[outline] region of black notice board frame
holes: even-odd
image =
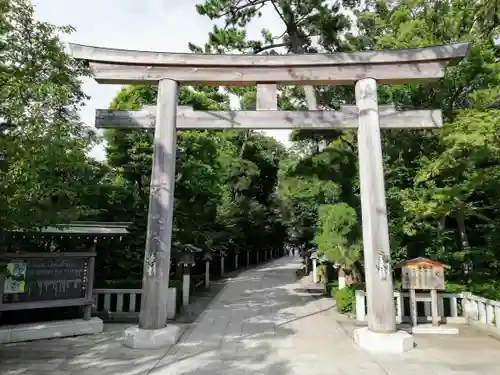
[[[88,259],[87,268],[87,285],[86,294],[84,298],[57,299],[42,301],[7,303],[3,303],[3,285],[5,276],[0,272],[0,311],[6,311],[23,310],[41,308],[64,307],[78,306],[89,307],[93,304],[93,287],[95,260],[96,252],[62,252],[60,253],[4,253],[0,254],[0,260],[4,261],[17,260],[26,260],[40,258],[54,259],[61,258],[73,258]]]

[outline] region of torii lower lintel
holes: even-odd
[[[273,110],[255,111],[194,111],[189,107],[179,106],[177,114],[177,129],[315,129],[319,130],[340,129],[358,129],[358,110],[356,106],[343,106],[340,111],[277,111]],[[437,128],[442,126],[442,115],[440,110],[420,110],[398,111],[392,106],[381,106],[379,110],[380,122],[380,127],[386,129],[425,128]],[[95,126],[99,128],[148,129],[154,129],[156,121],[156,106],[151,106],[138,111],[127,111],[98,109],[96,113]]]

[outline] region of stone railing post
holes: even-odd
[[[401,294],[401,292],[395,292],[396,300],[396,323],[400,324],[402,322],[403,318],[403,308],[404,310],[403,298]]]
[[[458,304],[457,297],[451,297],[450,300],[450,313],[451,317],[455,318],[458,317]]]
[[[495,306],[495,322],[496,328],[500,330],[500,306]]]
[[[356,311],[356,320],[359,321],[365,321],[366,317],[366,306],[365,301],[366,303],[365,296],[365,292],[361,290],[357,290],[355,291]]]
[[[312,261],[312,281],[313,283],[317,283],[317,263],[318,257],[316,252],[313,252],[310,257]]]

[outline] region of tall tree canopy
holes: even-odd
[[[86,155],[93,143],[95,137],[78,119],[78,110],[86,96],[81,89],[80,77],[88,75],[87,69],[68,56],[58,34],[72,32],[72,27],[59,27],[35,20],[33,7],[28,0],[8,0],[0,2],[0,226],[3,230],[22,227],[27,228],[53,223],[68,222],[90,213],[92,209],[85,203],[85,198],[93,195],[102,175],[102,166],[89,160]]]
[[[173,239],[174,258],[178,259],[181,253],[195,251],[213,251],[224,250],[230,253],[240,249],[254,251],[269,246],[282,246],[286,234],[281,225],[281,212],[275,198],[279,163],[284,152],[283,147],[273,139],[254,132],[226,131],[201,131],[178,131],[177,144],[175,200],[174,208]],[[144,244],[152,157],[152,134],[142,131],[108,130],[106,134],[108,161],[123,185],[128,186],[129,199],[122,204],[127,208],[124,213],[134,220],[132,240],[128,248],[134,262],[139,262],[142,256]],[[181,87],[179,104],[191,106],[199,110],[222,109],[230,107],[228,97],[217,89],[205,87]],[[142,106],[156,104],[157,87],[152,86],[125,86],[109,106],[114,109],[138,109]]]

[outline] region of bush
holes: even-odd
[[[448,282],[445,283],[445,292],[448,293],[457,293],[467,291],[467,287],[468,286],[460,284],[446,281]]]
[[[338,288],[338,281],[331,281],[326,284],[326,294],[333,297],[334,295],[332,290],[336,288]]]
[[[322,282],[324,280],[325,274],[325,265],[321,265],[317,266],[317,278],[319,282]]]
[[[393,282],[394,291],[401,291],[402,289],[402,284],[401,280],[394,279]]]
[[[467,291],[479,296],[490,299],[495,300],[500,300],[500,283],[495,280],[486,280],[482,282],[480,281],[473,282],[468,285]]]
[[[331,291],[331,296],[335,299],[337,311],[343,314],[350,313],[355,311],[355,292],[356,288],[351,286],[347,286],[343,289],[333,288]]]

